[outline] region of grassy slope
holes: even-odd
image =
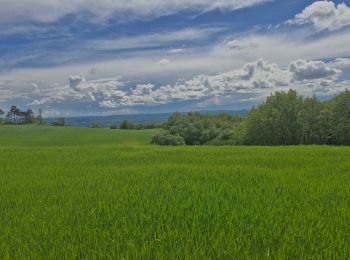
[[[153,131],[122,131],[103,129],[87,129],[36,127],[0,127],[0,258],[46,258],[101,257],[137,259],[174,258],[268,258],[272,257],[346,259],[350,254],[350,148],[338,147],[162,147],[147,145]]]
[[[114,145],[118,144],[119,145],[125,144],[130,145],[134,144],[141,145],[149,144],[150,138],[157,130],[134,131],[122,130],[112,130],[104,128],[100,129],[79,128],[67,127],[56,127],[24,126],[0,126],[0,147],[44,147],[73,146]]]

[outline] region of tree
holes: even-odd
[[[0,107],[0,124],[4,123],[3,122],[3,118],[2,117],[5,113]]]
[[[321,142],[323,144],[334,145],[336,144],[335,133],[335,127],[334,120],[335,116],[331,106],[331,101],[328,101],[323,103],[323,107],[320,115],[321,121]]]
[[[127,120],[123,120],[120,125],[119,128],[122,129],[132,129],[132,123],[131,123]]]
[[[246,127],[245,127],[244,123],[242,123],[232,128],[232,129],[230,133],[230,137],[233,145],[241,145],[245,144],[246,131]]]
[[[298,114],[298,123],[300,127],[300,142],[303,144],[322,144],[324,141],[322,128],[323,126],[323,120],[322,113],[324,108],[324,104],[315,97],[305,99]]]
[[[20,108],[19,110],[14,104],[12,107],[11,105],[10,111],[7,113],[6,120],[7,123],[16,124],[20,123],[21,120],[20,119],[22,115]]]
[[[350,91],[346,89],[346,91],[338,95],[331,100],[330,105],[330,109],[333,116],[332,122],[334,126],[334,132],[335,142],[340,145],[350,145]]]
[[[5,123],[10,124],[31,124],[35,122],[35,117],[34,113],[31,109],[27,109],[27,111],[21,111],[20,109],[13,105],[10,109],[6,116]]]
[[[224,113],[215,115],[203,114],[196,112],[192,112],[185,114],[179,113],[175,113],[169,117],[168,121],[164,125],[165,131],[161,134],[154,137],[153,142],[161,144],[164,143],[168,145],[173,142],[174,137],[181,138],[188,145],[226,145],[230,144],[239,145],[243,144],[252,145],[290,145],[307,144],[350,145],[350,91],[345,91],[328,101],[320,101],[316,97],[304,98],[292,89],[287,92],[276,92],[268,97],[264,103],[251,109],[247,116],[243,119]]]
[[[38,111],[37,122],[40,126],[41,125],[45,124],[45,122],[43,116],[43,109],[41,108],[40,107]]]
[[[35,118],[34,113],[31,109],[29,109],[25,112],[22,112],[22,113],[24,117],[24,123],[27,124],[31,124],[35,122]]]
[[[246,143],[252,145],[294,145],[299,143],[300,139],[300,126],[298,122],[298,114],[303,101],[302,97],[298,95],[296,91],[290,90],[287,92],[276,92],[267,98],[266,102],[256,108],[253,108],[249,113],[245,121],[246,129]]]

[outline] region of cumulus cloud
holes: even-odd
[[[308,95],[316,94],[323,95],[330,95],[344,89],[345,86],[338,80],[341,73],[339,66],[340,62],[346,62],[338,60],[327,63],[320,61],[312,61],[300,60],[292,61],[287,68],[282,68],[278,65],[274,63],[270,63],[261,58],[254,62],[248,63],[240,69],[233,70],[225,73],[220,73],[211,76],[207,75],[200,75],[180,83],[162,85],[150,84],[137,84],[134,86],[120,81],[116,79],[106,79],[87,81],[83,74],[69,77],[69,85],[65,86],[54,98],[46,97],[41,100],[36,102],[36,104],[42,104],[46,102],[55,102],[67,99],[73,99],[82,101],[97,102],[100,107],[111,109],[137,106],[142,105],[156,105],[182,101],[195,100],[200,104],[208,104],[209,101],[215,104],[220,104],[220,102],[232,102],[243,95],[250,99],[262,99],[272,92],[279,90],[297,89],[300,93]]]
[[[312,23],[317,31],[327,30],[331,31],[343,28],[344,27],[350,25],[350,8],[344,3],[336,5],[333,1],[317,1],[307,7],[300,13],[296,15],[294,19],[287,22],[289,24],[295,24],[299,25]]]
[[[272,0],[218,0],[214,1],[208,0],[196,0],[192,1],[184,0],[174,0],[170,1],[158,0],[147,1],[141,0],[117,0],[113,1],[107,0],[100,0],[98,1],[92,0],[27,0],[1,0],[0,17],[0,21],[4,23],[34,22],[47,23],[54,22],[68,15],[82,16],[87,15],[93,18],[89,20],[101,21],[105,20],[113,16],[117,16],[121,19],[137,19],[158,17],[168,15],[187,10],[205,12],[217,9],[225,11],[230,11],[266,2]]]
[[[69,83],[71,88],[76,90],[80,90],[76,88],[81,85],[81,83],[85,82],[85,78],[83,74],[81,74],[74,76],[70,76],[69,79]]]
[[[303,80],[307,79],[311,80],[314,79],[327,78],[341,73],[341,71],[333,67],[332,66],[321,61],[309,61],[298,59],[300,60],[294,61],[289,65],[289,69],[293,74],[294,78],[298,80]]]
[[[338,58],[333,62],[333,66],[337,68],[342,70],[345,69],[350,69],[350,58]]]

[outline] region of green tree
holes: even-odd
[[[238,125],[232,128],[231,132],[230,133],[230,139],[232,140],[232,144],[235,145],[244,145],[246,141],[246,128],[244,123],[243,122]]]
[[[350,145],[350,91],[346,89],[346,91],[338,95],[332,99],[330,103],[331,107],[331,112],[333,116],[332,122],[334,125],[334,135],[336,143],[340,145]]]
[[[43,115],[43,109],[39,108],[38,112],[37,119],[36,119],[38,124],[41,125],[45,124],[45,123]]]
[[[266,102],[256,108],[253,108],[249,113],[245,121],[246,129],[246,143],[252,145],[294,145],[299,143],[300,139],[300,126],[298,122],[298,114],[303,101],[302,97],[298,95],[296,91],[290,90],[287,92],[276,92],[267,98]]]
[[[24,116],[24,112],[21,111],[17,106],[13,105],[12,107],[11,105],[10,111],[7,113],[6,118],[6,123],[13,124],[19,124],[23,123]]]
[[[323,108],[320,115],[321,119],[321,143],[323,144],[334,145],[336,144],[335,133],[335,125],[334,121],[335,117],[334,113],[332,110],[331,101],[325,101],[327,102],[323,102]]]
[[[300,142],[303,144],[321,144],[324,142],[323,137],[323,133],[322,129],[323,125],[323,120],[322,113],[324,109],[324,104],[315,97],[311,98],[308,98],[304,100],[300,109],[298,116],[298,123],[300,127]]]
[[[3,118],[2,117],[5,113],[0,107],[0,124],[4,123],[3,122]]]
[[[35,122],[35,117],[34,112],[30,109],[29,109],[25,112],[23,112],[24,119],[24,123],[27,124],[31,124]]]
[[[122,129],[132,129],[133,127],[132,123],[127,120],[123,120],[120,124],[119,128]]]

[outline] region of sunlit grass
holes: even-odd
[[[206,258],[227,259],[276,258],[347,259],[350,254],[350,147],[162,147],[149,145],[149,139],[155,131],[123,131],[104,129],[86,129],[43,127],[0,127],[0,258],[26,258],[39,259],[56,258],[165,259],[202,259]]]

